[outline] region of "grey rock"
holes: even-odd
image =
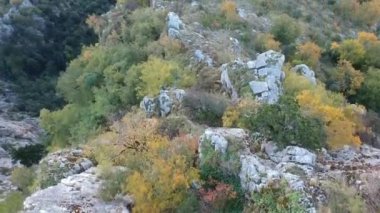
[[[226,152],[228,146],[228,142],[227,137],[230,138],[234,138],[239,140],[236,141],[244,141],[248,136],[245,130],[241,129],[233,128],[208,128],[200,138],[199,149],[201,154],[201,149],[204,143],[209,143],[214,147],[215,151],[222,153]],[[202,158],[202,156],[199,157]]]
[[[167,91],[164,91],[160,93],[159,97],[160,115],[161,117],[165,117],[170,113],[172,108],[172,103],[173,105],[171,98],[169,96]]]
[[[116,199],[111,202],[106,202],[102,200],[98,194],[102,181],[97,177],[96,172],[97,172],[96,168],[91,168],[85,172],[62,179],[58,185],[49,187],[34,193],[25,199],[23,213],[36,213],[47,212],[62,213],[73,212],[78,209],[82,212],[99,212],[128,213],[130,212],[128,208],[132,201],[128,198],[124,199]]]
[[[315,166],[316,162],[316,154],[313,153],[303,148],[295,146],[289,146],[284,149],[285,150],[279,151],[276,145],[272,143],[267,143],[263,145],[264,150],[268,156],[271,160],[278,163],[283,162],[293,162],[297,164],[304,165]]]
[[[248,61],[247,63],[247,67],[250,69],[254,69],[256,66],[256,61]]]
[[[301,191],[305,189],[305,184],[303,180],[298,176],[293,174],[288,173],[284,173],[283,177],[287,182],[289,184],[290,188],[297,191]]]
[[[249,84],[251,88],[251,89],[255,95],[260,94],[264,92],[268,92],[269,91],[269,87],[267,82],[257,81],[251,81]]]
[[[231,81],[229,77],[228,68],[227,64],[223,64],[221,67],[221,82],[223,86],[223,88],[231,94],[231,99],[232,97],[233,102],[237,100],[239,98],[238,94]]]
[[[181,105],[184,97],[186,93],[184,90],[180,89],[167,89],[165,90],[161,90],[159,95],[158,96],[154,98],[148,97],[144,97],[140,104],[140,108],[144,110],[149,118],[155,115],[159,116],[164,117],[168,116],[172,111],[174,109],[180,108]]]
[[[197,49],[194,53],[195,59],[198,63],[202,63],[201,62],[206,64],[207,66],[211,67],[213,66],[213,62],[212,58],[208,55],[203,53],[201,50]]]
[[[36,171],[37,175],[46,176],[50,178],[56,182],[58,182],[62,179],[70,176],[74,174],[78,174],[94,166],[94,164],[89,159],[85,157],[82,148],[76,148],[74,149],[66,149],[51,153],[50,153],[40,161]]]
[[[169,12],[167,16],[167,21],[168,33],[169,37],[174,38],[179,38],[180,36],[180,30],[183,29],[183,23],[177,14],[173,12]]]
[[[10,192],[17,190],[17,187],[13,186],[10,180],[11,171],[15,168],[19,166],[19,163],[13,160],[9,151],[13,149],[18,149],[23,147],[40,143],[39,138],[43,133],[41,129],[37,118],[33,118],[26,114],[21,112],[15,111],[14,108],[18,100],[16,93],[12,91],[13,86],[9,83],[0,80],[0,200],[4,198]],[[0,29],[1,27],[1,19],[0,21]],[[1,41],[1,34],[0,39]]]
[[[246,64],[249,69],[253,69],[256,80],[249,82],[252,91],[258,100],[265,103],[272,104],[276,103],[279,99],[283,92],[282,83],[285,77],[285,74],[282,70],[283,65],[286,57],[282,54],[271,50],[268,51],[258,55],[255,61],[250,61]]]
[[[146,96],[147,97],[144,97],[140,104],[140,108],[144,110],[146,113],[148,117],[150,117],[154,115],[156,109],[156,105],[157,105],[155,100],[154,98],[150,98]]]
[[[308,67],[308,66],[304,64],[299,64],[301,65],[297,65],[291,69],[293,70],[291,71],[297,72],[297,73],[302,75],[309,80],[309,82],[313,84],[314,85],[318,84],[317,83],[315,76],[315,72]]]
[[[241,165],[241,169],[239,175],[241,182],[242,188],[250,192],[255,192],[259,191],[263,188],[268,187],[268,184],[274,181],[281,180],[282,175],[279,171],[274,170],[263,160],[255,155],[251,154],[249,155],[241,155],[240,157]]]

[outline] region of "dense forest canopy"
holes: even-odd
[[[10,14],[9,19],[4,20],[5,24],[12,26],[12,34],[2,39],[0,47],[0,64],[1,76],[11,79],[17,82],[18,90],[22,97],[19,106],[24,110],[38,113],[41,107],[54,108],[63,102],[55,95],[55,85],[56,79],[60,72],[64,71],[68,62],[75,58],[80,52],[82,47],[97,42],[97,37],[93,31],[87,26],[86,21],[87,16],[94,14],[98,15],[107,11],[114,2],[111,0],[89,1],[62,1],[41,0],[30,2],[34,5],[23,7],[21,5],[22,1],[10,1],[10,4],[3,4],[9,1],[2,2],[2,8],[7,8],[14,7],[17,11]]]

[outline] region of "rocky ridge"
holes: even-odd
[[[281,150],[271,142],[260,140],[261,149],[256,151],[249,148],[249,144],[255,143],[255,139],[249,138],[246,132],[242,129],[214,128],[208,128],[200,139],[200,163],[206,163],[203,156],[205,153],[201,147],[205,147],[210,146],[214,148],[213,152],[217,152],[223,155],[225,155],[229,147],[240,143],[240,148],[236,153],[239,157],[239,165],[238,174],[243,188],[248,192],[258,192],[262,189],[277,181],[286,180],[290,188],[301,193],[302,197],[302,203],[308,210],[308,212],[317,212],[318,205],[327,203],[327,196],[323,184],[332,180],[345,183],[357,189],[360,193],[365,195],[368,199],[365,201],[375,203],[374,198],[380,191],[380,186],[373,183],[380,180],[380,150],[364,144],[360,149],[355,149],[348,146],[342,149],[333,151],[322,150],[321,152],[314,153],[303,148],[295,146],[288,146]],[[222,165],[233,165],[230,159],[222,163]],[[228,167],[231,173],[237,172],[233,169]]]
[[[61,180],[58,184],[36,192],[29,197],[24,202],[24,211],[22,212],[28,213],[51,212],[59,213],[74,212],[94,212],[125,213],[129,213],[132,202],[129,198],[120,198],[110,202],[103,201],[98,194],[102,182],[96,174],[97,172],[96,168],[91,168],[82,173],[70,176]]]

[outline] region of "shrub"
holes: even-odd
[[[25,195],[28,195],[30,192],[29,188],[33,183],[35,176],[34,168],[17,167],[19,168],[15,168],[12,172],[11,178],[12,184],[13,184],[19,188]]]
[[[187,134],[191,132],[191,125],[190,121],[188,121],[186,117],[178,116],[169,116],[169,117],[162,119],[157,129],[158,133],[162,135],[163,136],[168,136],[170,140],[181,135]]]
[[[123,168],[117,169],[119,168],[107,168],[103,166],[102,167],[101,174],[101,178],[105,180],[102,184],[99,193],[102,199],[106,201],[112,201],[115,197],[117,195],[122,193],[122,188],[124,184],[125,178],[127,175],[127,170]]]
[[[345,145],[349,145],[357,147],[360,146],[361,142],[357,134],[360,129],[363,125],[360,119],[357,119],[364,110],[360,106],[347,104],[343,96],[326,91],[326,89],[321,86],[317,86],[311,90],[304,90],[297,95],[297,100],[303,113],[311,117],[317,118],[322,120],[327,137],[327,143],[329,147],[333,149],[342,147]]]
[[[279,213],[286,212],[303,213],[307,213],[306,209],[300,204],[301,195],[297,192],[292,192],[287,189],[287,184],[284,182],[279,184],[274,184],[264,189],[259,192],[253,192],[251,200],[251,206],[245,209],[245,212],[264,212]]]
[[[20,162],[20,163],[28,167],[32,166],[34,164],[38,164],[41,159],[43,158],[46,153],[45,146],[41,144],[36,144],[34,145],[29,145],[12,151],[11,154],[13,159],[21,161]]]
[[[328,86],[331,90],[343,93],[343,94],[348,96],[351,95],[355,95],[357,90],[360,88],[364,80],[364,75],[359,71],[361,70],[356,70],[351,64],[349,61],[342,60],[344,61],[339,61],[338,66],[337,68],[333,70],[329,73]]]
[[[256,51],[260,52],[264,52],[268,50],[272,50],[279,51],[281,43],[275,40],[273,35],[269,33],[259,33],[256,37],[254,42],[256,50]]]
[[[292,97],[281,97],[280,103],[273,105],[265,105],[259,109],[256,115],[252,117],[243,117],[242,120],[243,126],[253,131],[257,132],[257,131],[276,142],[281,148],[289,145],[296,145],[312,149],[317,149],[323,147],[325,142],[325,134],[322,122],[315,118],[310,118],[303,116],[296,101]]]
[[[274,36],[276,40],[280,41],[282,44],[287,45],[295,41],[296,38],[300,35],[301,31],[301,30],[297,22],[292,18],[285,14],[284,14],[277,17],[275,18],[271,31],[271,32]]]
[[[200,190],[202,200],[207,204],[212,206],[214,211],[231,212],[241,212],[243,208],[244,194],[240,184],[239,174],[240,168],[240,157],[239,152],[242,148],[240,143],[235,143],[230,140],[225,154],[216,151],[209,142],[202,143],[201,152],[202,157],[199,166],[200,170],[200,178],[205,181],[203,186]],[[228,192],[230,196],[226,196],[225,192]]]
[[[240,100],[238,104],[228,107],[224,114],[222,119],[223,121],[223,126],[226,127],[243,127],[243,125],[241,122],[242,118],[247,117],[252,117],[256,115],[259,109],[260,105],[259,103],[255,101],[248,98]]]
[[[222,14],[227,20],[228,22],[232,22],[238,20],[239,18],[237,12],[237,8],[236,4],[234,0],[224,0],[222,4],[220,9]]]
[[[360,7],[356,16],[357,21],[360,23],[366,24],[371,26],[379,22],[380,20],[380,2],[377,0],[372,0],[370,1],[363,1],[360,6]]]
[[[193,143],[197,141],[191,138],[175,138],[176,142],[169,141],[168,138],[156,134],[158,123],[157,119],[148,119],[144,117],[143,113],[134,112],[128,114],[109,131],[101,135],[93,141],[93,145],[89,146],[100,165],[104,170],[105,174],[110,174],[107,169],[113,166],[121,166],[129,169],[123,174],[118,174],[110,179],[106,186],[103,196],[108,199],[118,193],[133,195],[135,202],[135,206],[133,210],[137,212],[150,212],[153,208],[159,212],[166,211],[171,212],[184,201],[189,192],[189,188],[192,181],[198,179],[198,172],[194,165],[195,150],[199,147]]]
[[[337,52],[338,50],[340,60],[345,60],[349,61],[354,65],[360,65],[364,62],[363,61],[365,54],[365,50],[363,45],[357,40],[355,40],[350,39],[342,42],[339,46]]]
[[[235,1],[231,0],[224,0],[220,7],[220,11],[216,13],[209,11],[204,11],[201,18],[201,22],[203,26],[208,27],[212,29],[221,29],[221,28],[233,30],[247,28],[247,26],[245,22],[241,20],[238,14],[237,15],[236,5]]]
[[[140,78],[141,82],[138,85],[137,89],[137,93],[140,98],[146,96],[146,95],[150,96],[154,96],[159,94],[160,89],[164,88],[174,83],[174,73],[180,68],[176,63],[172,62],[165,61],[158,58],[151,58],[147,61],[130,69],[138,69],[137,72],[141,74]]]
[[[292,69],[288,66],[286,66],[284,70],[285,72],[286,77],[284,81],[284,87],[285,93],[291,96],[295,96],[296,95],[300,92],[304,90],[312,89],[314,86],[315,85],[311,84],[309,80],[305,77],[291,70]]]
[[[211,205],[212,209],[215,211],[219,210],[219,211],[223,210],[225,211],[231,201],[235,200],[237,196],[237,194],[234,190],[233,186],[223,183],[219,182],[215,182],[215,186],[211,189],[208,189],[202,188],[199,190],[201,199],[205,204]]]
[[[366,212],[365,209],[365,204],[361,196],[357,194],[357,190],[342,183],[327,182],[323,184],[323,188],[327,189],[327,194],[328,206],[331,212],[342,213],[350,212],[353,213],[357,213]]]
[[[186,109],[190,118],[200,123],[206,124],[210,126],[222,126],[222,118],[225,111],[228,105],[226,98],[212,94],[203,92],[188,92],[188,94],[184,97],[183,104],[184,108]]]
[[[359,91],[357,96],[356,97],[359,102],[371,109],[377,112],[380,112],[380,98],[378,94],[380,93],[380,86],[378,82],[380,81],[380,69],[379,69],[372,68],[368,71],[362,86]]]
[[[318,45],[313,42],[307,42],[303,44],[298,46],[297,45],[296,59],[303,63],[304,63],[311,67],[315,69],[317,67],[319,60],[320,59],[322,50],[321,49]]]
[[[5,200],[0,202],[0,212],[5,213],[13,213],[18,212],[23,209],[23,203],[24,197],[22,193],[20,192],[12,192],[12,193],[8,195],[5,199]]]

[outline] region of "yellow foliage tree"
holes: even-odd
[[[182,202],[186,197],[191,181],[198,179],[198,171],[193,165],[193,156],[198,146],[194,144],[193,138],[189,137],[176,138],[174,142],[169,141],[166,137],[156,134],[158,123],[157,119],[147,119],[142,112],[136,111],[126,115],[120,122],[115,123],[112,127],[112,131],[105,133],[92,142],[87,148],[90,152],[103,168],[107,166],[122,166],[127,167],[129,171],[121,190],[123,193],[133,195],[135,202],[134,212],[138,213],[163,212],[170,212]]]
[[[327,143],[331,149],[341,148],[345,145],[351,145],[357,147],[361,144],[360,138],[356,135],[358,131],[361,126],[356,119],[352,116],[347,116],[347,111],[350,111],[350,107],[346,107],[342,102],[338,100],[322,87],[319,85],[317,89],[311,90],[305,90],[301,92],[297,95],[297,100],[303,112],[310,116],[315,117],[322,119],[325,125],[327,134]]]
[[[294,95],[295,95],[301,91],[306,90],[312,89],[314,87],[307,78],[291,70],[290,65],[288,64],[286,64],[284,69],[286,77],[284,81],[284,88],[287,94]]]
[[[318,65],[319,60],[321,56],[322,49],[316,44],[313,42],[307,42],[303,44],[298,46],[297,49],[296,55],[297,59],[306,64],[314,68]]]
[[[225,127],[238,127],[243,128],[243,126],[239,121],[242,116],[250,117],[257,113],[258,109],[259,109],[260,105],[259,103],[251,99],[242,99],[238,104],[227,108],[227,109],[224,113],[222,119],[224,128]]]
[[[331,73],[331,77],[334,81],[334,84],[337,85],[335,89],[336,89],[340,92],[344,93],[346,95],[352,95],[356,94],[356,92],[361,86],[364,80],[364,76],[360,71],[355,69],[350,62],[345,60],[342,60],[338,62],[338,66],[336,70],[335,70]]]
[[[274,50],[279,51],[280,49],[281,44],[280,42],[275,40],[273,35],[269,33],[259,33],[256,38],[255,41],[255,46],[258,51],[263,52],[269,50]]]
[[[373,33],[365,32],[359,32],[358,34],[358,38],[357,38],[359,42],[362,42],[360,43],[364,44],[368,42],[374,42],[378,41],[378,40],[377,36]]]
[[[175,62],[166,61],[155,57],[151,57],[148,61],[136,66],[131,68],[136,70],[141,73],[140,79],[141,81],[137,89],[138,96],[143,97],[147,95],[152,96],[157,95],[162,87],[167,86],[174,82],[173,74],[180,68]]]

